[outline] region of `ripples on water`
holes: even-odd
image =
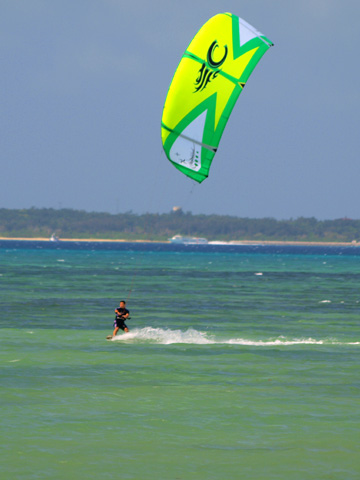
[[[288,480],[330,478],[342,480],[359,478],[358,444],[359,418],[359,386],[358,363],[360,332],[359,324],[360,278],[358,247],[303,247],[179,246],[158,244],[2,242],[0,246],[1,360],[1,421],[4,433],[1,442],[5,455],[0,470],[4,478],[124,478],[144,480],[182,478],[189,480],[236,478]],[[130,332],[109,342],[104,339],[112,330],[114,309],[122,298],[128,298]]]

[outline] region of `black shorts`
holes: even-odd
[[[125,320],[120,318],[115,318],[114,325],[114,327],[117,327],[123,330],[124,332],[125,328],[128,328],[126,324],[125,325]]]

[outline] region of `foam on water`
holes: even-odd
[[[141,341],[150,341],[154,343],[165,344],[171,344],[175,343],[184,344],[211,344],[218,343],[205,333],[193,329],[189,329],[185,331],[178,330],[164,329],[158,328],[146,327],[141,329],[135,329],[127,333],[125,333],[114,338],[113,341],[128,341],[132,340]]]
[[[325,343],[321,340],[316,340],[311,338],[303,339],[298,339],[288,340],[284,338],[280,337],[280,338],[272,340],[258,341],[252,341],[240,338],[238,339],[231,339],[227,342],[223,343],[244,345],[261,346],[284,346],[288,345],[307,344],[315,344],[320,345]]]
[[[360,342],[339,342],[335,340],[318,340],[311,338],[299,338],[289,339],[281,336],[277,338],[273,338],[264,340],[251,340],[243,338],[235,338],[221,339],[203,332],[191,328],[185,331],[148,327],[140,329],[135,329],[127,333],[116,336],[112,341],[131,342],[131,341],[140,342],[147,342],[167,345],[172,344],[189,344],[200,345],[223,344],[236,345],[259,346],[287,346],[304,344],[309,345],[337,344],[352,345],[358,345]]]

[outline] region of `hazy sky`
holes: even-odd
[[[193,213],[226,214],[244,217],[274,217],[280,219],[314,216],[319,219],[360,218],[359,184],[360,172],[360,142],[359,121],[360,109],[359,0],[229,0],[130,0],[0,0],[0,52],[1,66],[0,87],[0,208],[54,207],[112,212],[168,212],[176,204]],[[168,162],[162,150],[160,131],[161,115],[169,84],[183,52],[197,31],[212,16],[227,10],[245,19],[272,40],[276,46],[266,53],[254,71],[231,116],[212,165],[209,178],[200,185],[185,177]]]

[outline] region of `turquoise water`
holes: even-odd
[[[2,242],[0,248],[1,349],[0,354],[1,390],[0,479],[172,479],[192,480],[255,479],[299,480],[316,479],[360,479],[359,441],[360,257],[357,249],[219,248],[176,248],[160,245],[124,246],[25,244]],[[128,299],[130,332],[110,341],[104,339],[112,330],[114,310],[122,298]]]

